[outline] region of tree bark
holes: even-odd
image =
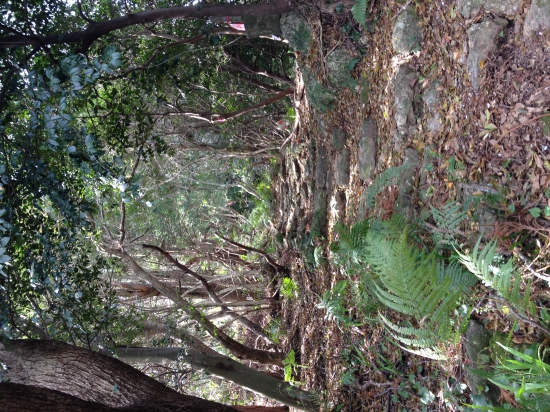
[[[245,359],[258,362],[264,364],[272,364],[282,366],[283,353],[280,353],[250,348],[238,342],[232,338],[206,318],[201,312],[194,307],[186,300],[181,297],[178,291],[168,286],[153,276],[139,265],[132,257],[125,252],[118,249],[109,249],[108,252],[123,259],[137,276],[143,281],[148,282],[165,296],[174,302],[179,308],[186,312],[189,317],[201,325],[212,337],[218,341],[225,347],[235,356],[240,359]]]
[[[280,380],[235,361],[228,357],[220,354],[214,355],[185,350],[184,348],[170,347],[172,348],[117,348],[114,354],[123,361],[131,363],[161,363],[177,361],[182,361],[198,369],[202,369],[209,374],[214,375],[233,382],[256,393],[299,410],[309,412],[319,410],[312,404],[310,394],[292,386],[287,382]]]
[[[119,17],[101,22],[94,22],[85,30],[44,36],[40,35],[28,35],[22,34],[7,36],[0,39],[0,48],[20,47],[27,45],[39,47],[57,44],[81,44],[80,52],[85,52],[95,41],[111,32],[135,25],[142,25],[164,20],[181,19],[215,16],[249,16],[276,15],[290,11],[290,2],[286,0],[275,0],[268,3],[244,5],[222,4],[200,4],[192,6],[183,6],[151,10]]]
[[[62,392],[40,387],[29,386],[8,382],[0,383],[0,411],[5,412],[23,412],[36,411],[59,412],[109,412],[113,411],[136,412],[161,412],[176,411],[180,412],[184,410],[175,405],[134,405],[129,407],[117,408],[112,408],[96,402],[85,401]],[[243,406],[237,406],[231,411],[252,412],[282,412],[289,411],[287,407]]]
[[[161,383],[147,376],[130,366],[116,359],[98,353],[57,341],[16,340],[0,343],[0,361],[9,367],[5,377],[13,383],[44,388],[54,391],[61,391],[68,395],[78,398],[83,401],[96,402],[111,408],[125,408],[124,410],[200,412],[235,412],[234,408],[192,396],[184,395],[170,389]],[[14,411],[41,410],[45,411],[56,410],[44,407],[18,409],[14,406]],[[4,386],[0,393],[1,405],[5,405],[4,399],[10,396]],[[27,400],[40,402],[40,398]],[[79,410],[69,408],[63,410],[68,411]],[[99,408],[95,410],[110,410]]]

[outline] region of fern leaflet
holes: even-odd
[[[351,7],[351,12],[355,20],[364,27],[366,27],[366,11],[369,1],[370,0],[356,0],[356,1],[352,8]]]

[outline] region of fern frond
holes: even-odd
[[[445,278],[447,277],[451,279],[450,288],[455,290],[458,289],[465,292],[470,287],[475,285],[478,281],[478,279],[475,275],[468,271],[463,270],[458,262],[453,262],[448,265],[444,264],[446,263],[441,261],[437,263],[437,268],[438,282],[443,283]]]
[[[365,241],[370,227],[370,223],[368,219],[359,222],[350,227],[344,225],[339,223],[335,224],[335,229],[340,236],[339,246],[341,251],[358,251],[362,250],[365,246]]]
[[[366,11],[369,1],[370,0],[356,0],[356,1],[351,10],[351,12],[355,20],[360,24],[365,27],[366,27]]]
[[[399,178],[405,173],[416,165],[408,163],[400,166],[392,167],[385,170],[381,173],[374,179],[372,183],[367,189],[367,195],[366,206],[368,210],[373,207],[375,203],[375,199],[377,195],[383,188],[388,186],[395,185],[399,182]]]
[[[397,340],[396,344],[401,348],[409,352],[414,353],[427,358],[438,360],[445,360],[447,358],[436,345],[436,340],[429,330],[424,329],[420,329],[412,327],[402,327],[394,324],[382,314],[380,312],[379,316],[390,331],[391,335]],[[407,336],[415,336],[411,338]]]
[[[468,216],[460,203],[456,202],[449,202],[439,210],[430,205],[433,218],[438,228],[442,229],[442,233],[434,234],[434,238],[438,238],[436,243],[454,243],[454,237],[458,234],[459,226]]]

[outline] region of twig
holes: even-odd
[[[530,319],[522,315],[508,302],[503,298],[495,296],[493,296],[492,299],[498,300],[502,302],[506,303],[506,305],[512,314],[522,321],[536,328],[538,328],[545,332],[546,334],[550,336],[550,330],[543,326],[537,322]]]
[[[392,21],[407,8],[412,1],[413,0],[408,0],[406,4],[401,8],[391,20]]]
[[[537,116],[512,128],[507,130],[508,134],[509,133],[522,127],[539,119],[543,117],[550,116],[550,112],[545,112],[544,114]]]
[[[546,281],[550,283],[550,276],[541,275],[530,267],[533,265],[534,261],[530,261],[528,257],[526,256],[516,247],[515,249],[514,247],[514,251],[518,256],[521,260],[522,260],[527,264],[526,269],[531,272],[534,276]]]

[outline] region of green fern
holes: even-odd
[[[521,279],[520,273],[515,271],[512,258],[503,263],[501,258],[496,254],[497,244],[496,240],[491,240],[485,247],[481,249],[482,236],[480,236],[473,249],[471,254],[462,253],[457,251],[460,261],[467,269],[481,280],[486,285],[497,291],[506,301],[521,312],[532,315],[536,315],[536,309],[530,300],[530,280],[528,281],[525,294],[523,296],[520,291]]]
[[[322,309],[326,309],[326,313],[325,318],[336,322],[345,326],[359,326],[360,322],[355,322],[347,313],[347,309],[342,304],[343,299],[345,298],[348,284],[346,280],[341,280],[336,284],[332,290],[325,292],[321,301],[316,307]]]
[[[367,195],[366,206],[368,210],[373,207],[375,203],[375,199],[378,193],[385,187],[397,184],[400,177],[402,177],[404,173],[409,172],[407,171],[416,165],[407,163],[400,166],[392,167],[385,170],[381,173],[374,179],[372,183],[367,189]]]
[[[364,27],[366,28],[366,10],[369,3],[369,0],[356,0],[356,1],[352,8],[351,7],[351,12],[355,20]]]
[[[478,278],[475,275],[468,271],[463,270],[459,263],[455,262],[451,263],[447,266],[445,262],[439,261],[437,263],[437,267],[438,281],[442,284],[445,280],[445,278],[449,278],[451,280],[450,287],[452,289],[458,289],[465,292],[469,289],[467,288],[474,286],[478,282]]]
[[[365,245],[364,242],[370,226],[369,220],[364,220],[355,224],[351,228],[339,223],[335,224],[335,229],[339,235],[340,239],[338,244],[334,243],[330,246],[333,251],[355,251],[362,250]]]
[[[435,357],[439,359],[443,356],[436,346],[436,342],[448,340],[452,331],[450,315],[457,306],[462,290],[458,285],[460,278],[454,266],[447,267],[443,265],[437,266],[434,253],[426,253],[411,245],[407,238],[407,230],[405,230],[398,240],[387,239],[369,235],[367,261],[378,277],[378,281],[374,281],[374,294],[388,308],[413,318],[419,326],[418,328],[404,328],[393,324],[380,314],[382,319],[402,348],[415,353],[423,352],[425,356]],[[457,286],[451,287],[453,277]]]
[[[456,202],[450,202],[444,206],[439,210],[430,205],[433,218],[437,226],[442,232],[434,232],[434,240],[436,244],[449,244],[453,245],[456,244],[455,237],[458,232],[460,224],[467,218],[467,214],[460,203]]]

